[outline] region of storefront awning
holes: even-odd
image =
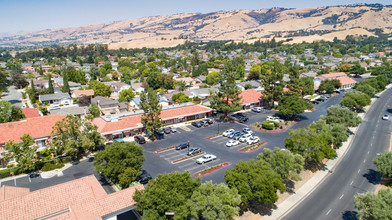
[[[119,133],[114,133],[111,135],[122,135],[124,133],[121,132],[117,132]]]

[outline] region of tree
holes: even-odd
[[[361,122],[361,118],[360,118],[353,113],[353,112],[346,108],[342,108],[338,106],[331,106],[331,107],[327,109],[327,115],[321,118],[325,119],[328,124],[343,124],[346,128],[349,127],[354,127],[358,126]]]
[[[260,65],[254,64],[251,68],[247,79],[248,81],[251,80],[256,80],[260,79],[261,68]]]
[[[302,96],[309,95],[315,94],[314,93],[314,82],[312,78],[310,77],[302,77],[304,78],[300,78],[300,80],[302,91]]]
[[[227,69],[225,69],[224,73],[223,71],[222,79],[224,79],[220,84],[219,91],[213,94],[210,100],[211,106],[213,108],[217,110],[225,113],[226,118],[229,112],[234,112],[239,110],[242,108],[241,99],[240,95],[241,91],[236,85],[235,78],[235,73],[231,72]]]
[[[94,90],[94,92],[95,96],[99,96],[108,97],[111,95],[112,91],[111,92],[111,87],[110,85],[106,85],[103,83],[98,81],[92,80],[89,84],[89,88]]]
[[[273,61],[264,63],[261,68],[261,84],[264,88],[263,95],[263,99],[267,102],[272,102],[273,106],[275,101],[279,101],[283,93],[283,89],[284,85],[283,83],[284,65],[279,63],[276,59]]]
[[[35,148],[32,147],[33,143],[34,145],[34,141],[30,135],[26,134],[19,138],[23,141],[20,143],[13,143],[13,141],[8,141],[10,142],[6,143],[5,150],[6,148],[5,160],[7,161],[12,158],[17,162],[17,166],[22,172],[26,172],[31,171],[35,169],[35,164],[36,160],[35,153]]]
[[[319,91],[325,91],[327,93],[331,93],[335,90],[340,88],[341,86],[341,85],[340,81],[336,79],[331,79],[333,80],[326,80],[322,81],[319,87]]]
[[[148,84],[149,87],[155,90],[156,89],[160,88],[161,85],[159,84],[158,79],[158,72],[153,72],[149,74],[147,80],[146,80]]]
[[[301,177],[298,175],[302,172],[304,164],[304,159],[301,155],[297,154],[293,154],[292,152],[275,147],[273,151],[267,148],[264,149],[264,153],[259,154],[257,157],[258,160],[263,160],[267,162],[275,172],[279,174],[283,179],[289,178],[296,181],[301,180]]]
[[[356,111],[362,110],[364,106],[370,105],[371,101],[371,100],[369,96],[361,92],[357,91],[352,91],[344,94],[344,96],[340,103],[343,107],[344,106],[348,107]]]
[[[307,166],[320,164],[319,163],[325,158],[333,159],[336,155],[336,153],[329,145],[327,137],[323,133],[319,133],[319,131],[311,127],[306,128],[300,128],[289,131],[289,137],[285,139],[285,147],[293,153],[295,154],[299,154],[304,157]]]
[[[191,213],[191,219],[199,219],[200,215],[204,218],[213,219],[219,219],[223,220],[230,219],[234,216],[238,215],[240,210],[239,206],[241,202],[241,198],[236,188],[230,188],[226,185],[222,183],[218,184],[214,184],[210,181],[200,185],[199,187],[195,189],[191,197],[187,202],[187,206]]]
[[[52,146],[57,156],[60,155],[68,155],[74,158],[76,158],[87,150],[94,150],[96,146],[101,144],[104,142],[104,138],[97,130],[97,126],[92,124],[88,121],[83,121],[79,117],[68,115],[63,119],[55,123],[53,127],[52,134],[53,139]]]
[[[142,166],[145,159],[143,152],[143,147],[133,142],[129,143],[115,143],[111,145],[106,146],[105,150],[97,152],[93,163],[97,172],[106,176],[115,183],[120,183],[121,187],[125,188],[129,187],[130,183],[136,180],[137,176],[141,174],[140,170]]]
[[[4,100],[0,100],[0,123],[3,123],[12,121],[12,106],[10,102]]]
[[[179,91],[184,91],[186,88],[186,82],[182,80],[180,81],[176,81],[176,86],[177,86]]]
[[[362,194],[357,194],[354,201],[355,207],[359,210],[358,215],[361,219],[381,219],[392,220],[392,190],[388,188],[389,189],[381,189],[377,194],[369,192]]]
[[[191,197],[194,191],[200,186],[201,182],[199,178],[193,179],[189,172],[179,173],[181,172],[174,172],[170,173],[160,174],[154,179],[150,180],[147,188],[142,191],[136,191],[133,199],[137,202],[136,209],[140,212],[144,211],[143,219],[167,219],[165,212],[175,212],[175,219],[185,219],[190,215],[190,211],[187,207],[187,202]]]
[[[219,72],[213,72],[209,73],[206,77],[206,83],[210,85],[215,85],[219,82],[218,81],[222,79],[222,74]]]
[[[153,132],[163,126],[163,123],[160,117],[161,111],[162,111],[162,107],[159,103],[160,98],[159,96],[153,89],[149,88],[147,94],[143,91],[140,95],[140,102],[141,108],[144,112],[141,119],[142,124],[143,124],[147,131]],[[151,138],[155,138],[154,134]]]
[[[362,84],[357,85],[359,86],[355,86],[355,90],[363,93],[369,96],[369,97],[373,97],[375,95],[376,91],[376,89],[374,89],[371,85],[364,83]]]
[[[190,98],[183,93],[176,93],[178,94],[174,94],[172,97],[172,100],[175,102],[181,103],[185,103],[190,101]]]
[[[329,145],[333,146],[335,148],[339,148],[343,142],[347,140],[349,135],[345,126],[341,124],[327,124],[325,120],[321,119],[309,125],[309,128],[313,128],[314,129],[326,139],[327,139]]]
[[[240,63],[237,67],[236,74],[236,79],[243,79],[245,75],[245,69]]]
[[[392,177],[392,152],[383,152],[385,153],[380,153],[373,161],[373,163],[377,166],[378,172],[380,172],[382,174],[387,176],[388,177]]]
[[[49,75],[48,84],[48,92],[51,94],[55,93],[54,92],[53,84],[52,83],[52,79],[51,81],[52,77],[50,73]]]
[[[25,87],[29,84],[24,77],[21,76],[23,70],[20,64],[15,64],[11,69],[11,80],[14,86],[15,86],[19,89],[21,89]]]
[[[278,189],[282,194],[285,190],[285,187],[282,179],[279,174],[272,170],[269,164],[263,160],[256,161],[252,159],[248,161],[239,161],[232,170],[227,170],[224,178],[226,182],[230,188],[236,188],[241,196],[241,200],[244,205],[250,201],[256,201],[260,202],[264,204],[271,204],[277,201],[278,197],[277,192]]]
[[[280,114],[284,116],[288,116],[291,117],[298,114],[303,113],[305,110],[314,108],[313,107],[313,106],[310,102],[305,100],[305,99],[293,95],[291,96],[284,96],[279,102],[278,109],[280,110],[279,113]]]
[[[89,108],[89,113],[94,117],[92,118],[96,118],[99,117],[101,112],[97,104],[93,103],[92,102]]]
[[[246,83],[248,84],[245,84],[244,88],[245,86],[245,90],[248,90],[253,88],[251,84],[250,83]]]
[[[8,86],[9,86],[9,84],[8,75],[6,71],[4,71],[4,69],[0,67],[0,93],[6,91]]]
[[[100,69],[98,67],[94,66],[92,66],[89,71],[89,74],[92,80],[97,80],[98,78],[101,74]]]
[[[63,83],[62,92],[65,93],[69,93],[70,91],[70,89],[68,81],[68,77],[66,73],[65,73],[63,77]]]
[[[34,85],[33,78],[31,81],[31,87],[29,92],[29,96],[31,103],[35,103],[36,101],[37,92]]]
[[[122,90],[120,94],[119,100],[117,101],[122,102],[128,102],[134,98],[135,96],[135,95],[132,88],[130,88],[126,90]]]

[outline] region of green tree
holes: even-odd
[[[387,176],[388,177],[392,177],[392,152],[383,152],[385,153],[380,153],[373,161],[373,163],[377,166],[378,172],[380,172],[382,174]]]
[[[298,175],[302,172],[304,164],[304,159],[301,155],[297,154],[293,154],[292,152],[275,147],[273,151],[267,148],[265,148],[263,153],[260,153],[257,157],[257,159],[266,161],[270,165],[272,169],[282,177],[283,180],[289,178],[296,181],[301,180],[301,177]]]
[[[129,187],[129,184],[136,180],[137,176],[141,174],[140,170],[142,166],[145,159],[143,152],[143,147],[133,142],[129,143],[115,143],[111,145],[106,146],[105,150],[97,152],[93,163],[97,172],[106,176],[115,183],[121,183],[121,187],[125,188]]]
[[[159,103],[160,98],[159,96],[153,89],[149,88],[147,92],[147,94],[143,91],[140,95],[140,106],[144,113],[143,113],[141,121],[147,131],[153,132],[157,129],[161,128],[163,125],[163,123],[160,117],[161,111],[162,111],[162,107]],[[151,138],[156,138],[153,134]]]
[[[361,92],[357,91],[352,91],[344,94],[344,96],[340,103],[343,107],[344,106],[348,107],[356,111],[358,111],[362,110],[364,106],[370,105],[371,101],[370,97],[367,95]]]
[[[63,77],[63,83],[62,92],[65,93],[69,93],[70,91],[69,83],[68,81],[68,77],[66,73],[65,73]]]
[[[379,219],[392,220],[392,189],[380,189],[380,191],[376,194],[372,192],[368,192],[363,194],[357,194],[354,200],[355,208],[358,209],[358,216],[362,219]]]
[[[181,103],[185,103],[190,101],[190,98],[183,93],[176,93],[178,94],[174,94],[172,97],[172,100],[175,102]]]
[[[310,77],[302,77],[304,78],[300,78],[300,80],[302,91],[302,96],[309,95],[315,94],[314,93],[314,82],[312,78]]]
[[[364,83],[365,84],[360,84],[357,86],[355,86],[355,90],[363,93],[369,96],[369,97],[373,97],[375,95],[376,91],[376,89],[374,89],[371,85]]]
[[[284,96],[280,101],[279,99],[279,104],[277,108],[280,110],[279,113],[280,115],[287,116],[291,117],[304,112],[305,110],[312,109],[313,105],[309,102],[302,98],[292,95],[290,96]]]
[[[25,116],[19,107],[15,106],[11,106],[13,105],[9,102],[5,100],[0,100],[0,123],[12,122],[13,121],[18,121],[23,118],[25,118]]]
[[[101,73],[99,68],[95,66],[92,66],[89,71],[89,74],[92,80],[96,80],[100,77]]]
[[[148,187],[142,191],[136,191],[133,199],[137,202],[136,209],[140,212],[144,211],[143,219],[167,219],[165,212],[174,212],[175,214],[174,219],[186,219],[191,214],[189,209],[187,207],[187,202],[191,197],[194,191],[200,186],[201,182],[199,178],[193,179],[189,172],[180,173],[178,172],[173,172],[171,173],[160,174],[154,179],[150,180]]]
[[[275,172],[268,163],[263,160],[256,161],[252,159],[248,161],[239,161],[233,169],[226,171],[224,178],[226,182],[230,188],[236,188],[241,196],[241,200],[243,204],[247,204],[250,201],[256,201],[260,202],[264,204],[271,204],[276,202],[278,198],[277,191],[279,190],[282,194],[285,190],[285,187],[283,183],[283,180],[278,173]]]
[[[236,79],[243,79],[245,75],[245,69],[240,63],[237,67],[236,74]]]
[[[128,102],[134,98],[135,96],[135,95],[132,88],[130,88],[126,90],[122,90],[120,94],[119,100],[117,101],[122,102]]]
[[[331,106],[331,107],[327,109],[327,115],[321,118],[325,119],[328,124],[341,124],[345,126],[346,128],[349,127],[354,127],[358,126],[361,122],[361,118],[360,118],[353,113],[353,112],[346,108],[342,108],[338,106]]]
[[[215,85],[219,82],[218,81],[222,79],[222,74],[219,72],[213,72],[209,73],[206,77],[206,83],[210,85]]]
[[[260,79],[261,70],[261,66],[257,64],[253,64],[251,68],[247,79],[248,81],[251,80],[256,80]]]
[[[176,86],[177,86],[179,91],[185,91],[186,87],[186,82],[181,80],[182,81],[176,81]]]
[[[158,81],[158,72],[153,72],[149,74],[147,80],[146,80],[150,88],[153,88],[154,90],[160,88],[161,85],[160,84]]]
[[[4,69],[0,67],[0,93],[6,91],[8,86],[9,86],[9,82],[10,83],[8,79],[8,75],[6,71],[4,71]]]
[[[219,91],[213,94],[210,100],[211,106],[213,108],[217,110],[225,113],[226,118],[229,112],[234,112],[239,110],[242,108],[241,99],[240,95],[241,91],[236,85],[235,78],[235,73],[227,69],[226,68],[222,75],[222,79],[224,79],[220,84]]]
[[[31,87],[29,91],[29,96],[31,103],[35,103],[36,101],[37,92],[34,85],[33,78],[31,81]]]
[[[327,93],[331,93],[335,90],[340,88],[341,86],[341,85],[340,81],[336,79],[331,79],[333,80],[326,80],[322,81],[319,87],[320,92],[321,91],[325,91]]]
[[[89,108],[89,113],[94,117],[92,118],[96,118],[99,117],[101,112],[97,104],[93,103],[92,102]]]
[[[261,84],[264,88],[263,94],[263,98],[266,102],[270,102],[273,106],[275,101],[279,101],[283,93],[283,89],[284,85],[283,81],[284,69],[285,68],[283,64],[281,64],[276,60],[273,61],[264,63],[261,68]]]
[[[200,185],[199,187],[195,189],[191,197],[187,202],[187,206],[191,213],[191,219],[199,219],[200,216],[210,219],[219,219],[223,220],[230,219],[235,216],[239,214],[241,199],[236,188],[230,188],[226,185],[222,183],[220,184],[214,184],[210,181]]]
[[[54,92],[53,84],[52,83],[52,79],[51,81],[52,77],[51,74],[49,74],[48,83],[49,88],[48,86],[48,92],[51,94],[55,93]]]
[[[34,170],[35,168],[36,157],[35,152],[36,151],[33,147],[34,141],[30,135],[26,134],[21,137],[22,142],[20,143],[13,143],[13,141],[9,141],[5,146],[6,152],[5,156],[5,160],[7,161],[12,158],[17,162],[17,166],[22,172],[26,172]]]
[[[89,88],[94,90],[94,92],[95,96],[99,96],[108,97],[111,95],[112,91],[111,92],[111,87],[110,85],[106,85],[103,83],[98,81],[92,80],[89,84]]]
[[[251,84],[247,83],[248,84],[245,84],[244,88],[245,86],[245,90],[248,90],[253,88]]]

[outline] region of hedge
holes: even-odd
[[[262,128],[269,130],[273,130],[274,126],[274,123],[271,121],[266,121],[262,122]]]
[[[12,167],[14,168],[9,168],[1,170],[0,171],[0,179],[3,178],[5,178],[11,176],[11,172],[12,173],[15,175],[19,174],[18,169],[18,167]]]
[[[41,170],[41,171],[46,172],[44,171],[49,171],[57,169],[64,167],[64,164],[62,163],[55,164],[49,163],[45,163]]]

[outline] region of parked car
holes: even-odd
[[[177,131],[175,127],[170,127],[172,133],[176,133]]]
[[[310,102],[314,104],[319,104],[319,101],[315,100],[314,100]]]
[[[230,147],[235,146],[239,144],[239,141],[237,140],[229,140],[226,144],[227,147]]]
[[[215,122],[211,119],[208,118],[203,120],[209,124],[213,124]]]
[[[247,117],[239,117],[238,122],[243,123],[248,121],[250,119]]]
[[[164,129],[164,133],[166,134],[170,134],[171,132],[171,128],[169,127],[165,128]]]
[[[192,125],[199,128],[203,126],[202,125],[200,122],[192,122],[191,125]]]
[[[117,138],[112,141],[115,143],[124,143],[124,140],[120,138]]]
[[[202,156],[203,157],[197,159],[196,162],[196,163],[201,164],[211,161],[216,159],[216,156],[211,154],[209,154]]]
[[[251,110],[255,112],[260,113],[262,110],[262,108],[260,107],[253,106]]]
[[[280,123],[285,121],[284,120],[278,117],[268,116],[266,120],[269,121],[275,121]]]
[[[235,134],[234,133],[233,138],[234,140],[238,140],[243,134],[242,132],[239,132]]]
[[[144,137],[139,135],[138,135],[134,137],[135,142],[139,144],[145,144],[146,142]]]
[[[323,96],[319,97],[320,100],[324,100],[325,101],[329,99],[325,96]]]
[[[164,135],[165,131],[164,133],[164,129],[159,129],[155,130],[155,133],[158,135]]]
[[[195,147],[191,148],[188,152],[187,150],[187,155],[190,156],[201,152],[201,149],[197,147]]]
[[[175,149],[178,150],[184,149],[189,147],[189,143],[187,141],[186,143],[182,143],[176,146]]]
[[[256,136],[254,136],[252,137],[247,140],[247,144],[250,144],[248,145],[258,143],[260,140],[260,138]]]
[[[336,90],[332,92],[339,94],[342,92],[338,90]]]
[[[254,132],[249,128],[244,128],[242,131],[246,134],[253,134]]]
[[[252,136],[249,132],[248,134],[243,134],[239,139],[240,142],[245,142]]]
[[[209,123],[208,122],[203,120],[204,121],[200,121],[201,124],[205,127],[209,126]]]
[[[389,119],[389,115],[385,114],[386,115],[383,115],[382,119],[384,120],[388,120]]]
[[[230,134],[236,130],[233,129],[229,129],[225,131],[225,133],[224,131],[222,135],[226,137]]]
[[[245,113],[241,112],[237,112],[239,113],[235,113],[230,116],[240,119],[238,118],[242,117],[246,117]]]
[[[240,131],[236,131],[232,132],[232,133],[228,135],[228,138],[232,139],[236,134],[241,133]]]
[[[142,172],[136,179],[139,183],[143,184],[147,184],[148,183],[150,179],[152,179],[151,175],[146,171],[144,170],[142,170]]]

